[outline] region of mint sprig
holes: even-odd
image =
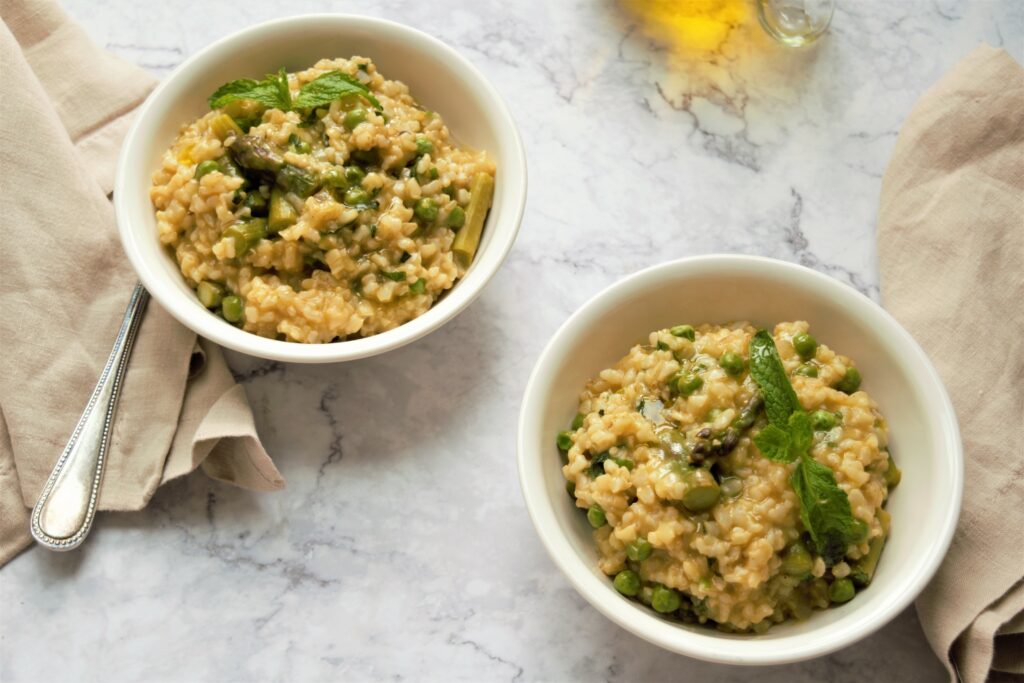
[[[250,100],[255,101],[269,108],[285,109],[291,103],[282,99],[277,74],[270,74],[264,80],[240,79],[221,85],[208,99],[208,103],[211,109],[218,109],[232,102],[240,100]]]
[[[288,111],[294,109],[309,109],[327,104],[334,100],[349,94],[357,95],[367,100],[378,110],[382,110],[382,106],[365,85],[354,77],[336,70],[322,74],[302,87],[293,102],[288,84],[287,73],[283,67],[275,73],[267,75],[263,80],[239,79],[220,86],[207,100],[211,109],[217,109],[237,100],[250,100],[255,101],[266,107]]]
[[[357,79],[340,71],[330,71],[319,76],[312,81],[303,86],[295,100],[295,108],[304,109],[322,106],[346,95],[352,94],[360,96],[372,104],[378,111],[382,110],[382,105],[370,92],[368,88]]]
[[[819,555],[831,566],[843,558],[849,545],[859,540],[863,533],[863,525],[853,516],[847,495],[838,485],[831,469],[816,461],[810,454],[813,438],[813,429],[809,415],[802,408],[786,374],[771,335],[765,330],[758,330],[750,344],[750,372],[761,389],[769,422],[754,438],[754,443],[766,458],[776,461],[797,464],[789,480],[800,503],[800,517]]]

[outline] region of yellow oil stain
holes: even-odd
[[[755,21],[749,0],[620,0],[621,6],[638,20],[639,28],[650,38],[666,45],[678,56],[698,56],[702,54],[720,52],[735,30]]]

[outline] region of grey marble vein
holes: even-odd
[[[67,8],[102,46],[162,77],[195,51],[244,25],[294,13],[340,11],[377,15],[410,23],[452,44],[480,68],[507,100],[523,134],[530,166],[529,200],[520,238],[505,265],[475,304],[440,331],[382,357],[327,367],[288,365],[228,354],[229,364],[250,398],[262,438],[289,482],[286,491],[250,494],[195,475],[165,486],[141,514],[101,514],[88,545],[71,555],[28,551],[0,572],[0,679],[6,682],[69,681],[681,681],[938,681],[944,677],[912,609],[855,647],[803,664],[754,670],[704,663],[664,652],[616,627],[578,596],[547,557],[524,510],[516,476],[514,438],[519,403],[531,368],[546,339],[592,294],[633,271],[668,259],[711,252],[762,254],[808,265],[878,299],[874,229],[881,179],[901,125],[919,95],[982,40],[1024,59],[1024,5],[1014,0],[840,0],[832,31],[816,49],[792,53],[774,45],[751,23],[736,23],[720,45],[699,57],[679,53],[643,16],[611,0],[515,1],[250,0],[244,3],[65,0]]]

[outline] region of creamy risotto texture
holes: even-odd
[[[160,239],[173,253],[181,271],[204,305],[246,331],[284,341],[316,343],[376,334],[398,326],[426,312],[465,273],[475,253],[491,199],[495,166],[486,153],[461,147],[454,142],[440,114],[421,107],[403,83],[385,78],[369,58],[325,59],[300,72],[272,74],[262,81],[242,80],[226,84],[210,97],[211,112],[183,126],[154,175],[151,192]]]
[[[579,508],[586,510],[600,556],[599,565],[621,593],[684,621],[712,623],[725,630],[759,632],[788,618],[805,619],[812,610],[847,601],[869,584],[890,527],[883,505],[900,475],[889,454],[886,422],[871,397],[859,389],[860,376],[852,360],[813,340],[807,322],[782,322],[760,336],[761,350],[752,348],[757,330],[749,324],[681,326],[656,331],[587,384],[580,396],[579,412],[570,429],[557,435],[568,490]],[[791,409],[779,416],[788,383],[795,395]],[[771,458],[760,450],[755,440],[764,445]]]

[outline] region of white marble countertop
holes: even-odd
[[[597,290],[640,268],[675,257],[720,251],[768,255],[809,265],[878,298],[873,232],[881,177],[901,125],[918,95],[981,41],[1004,46],[1020,61],[1024,55],[1024,7],[1015,1],[840,0],[831,32],[816,49],[797,53],[772,45],[754,24],[734,31],[718,55],[697,60],[651,38],[650,23],[611,1],[354,2],[250,0],[244,3],[73,0],[65,6],[103,46],[161,76],[207,43],[245,25],[285,14],[328,10],[372,14],[408,22],[452,44],[483,70],[509,102],[524,136],[532,181],[520,238],[506,264],[478,301],[446,328],[409,347],[378,358],[330,367],[290,366],[228,355],[254,407],[261,436],[289,483],[282,493],[253,494],[211,482],[200,474],[164,487],[142,514],[102,514],[85,549],[62,556],[31,549],[2,570],[0,676],[5,681],[460,680],[765,681],[942,680],[943,674],[911,609],[865,642],[814,662],[759,670],[707,664],[661,651],[618,628],[585,603],[552,564],[533,531],[518,490],[513,437],[521,393],[539,350],[560,323]]]

